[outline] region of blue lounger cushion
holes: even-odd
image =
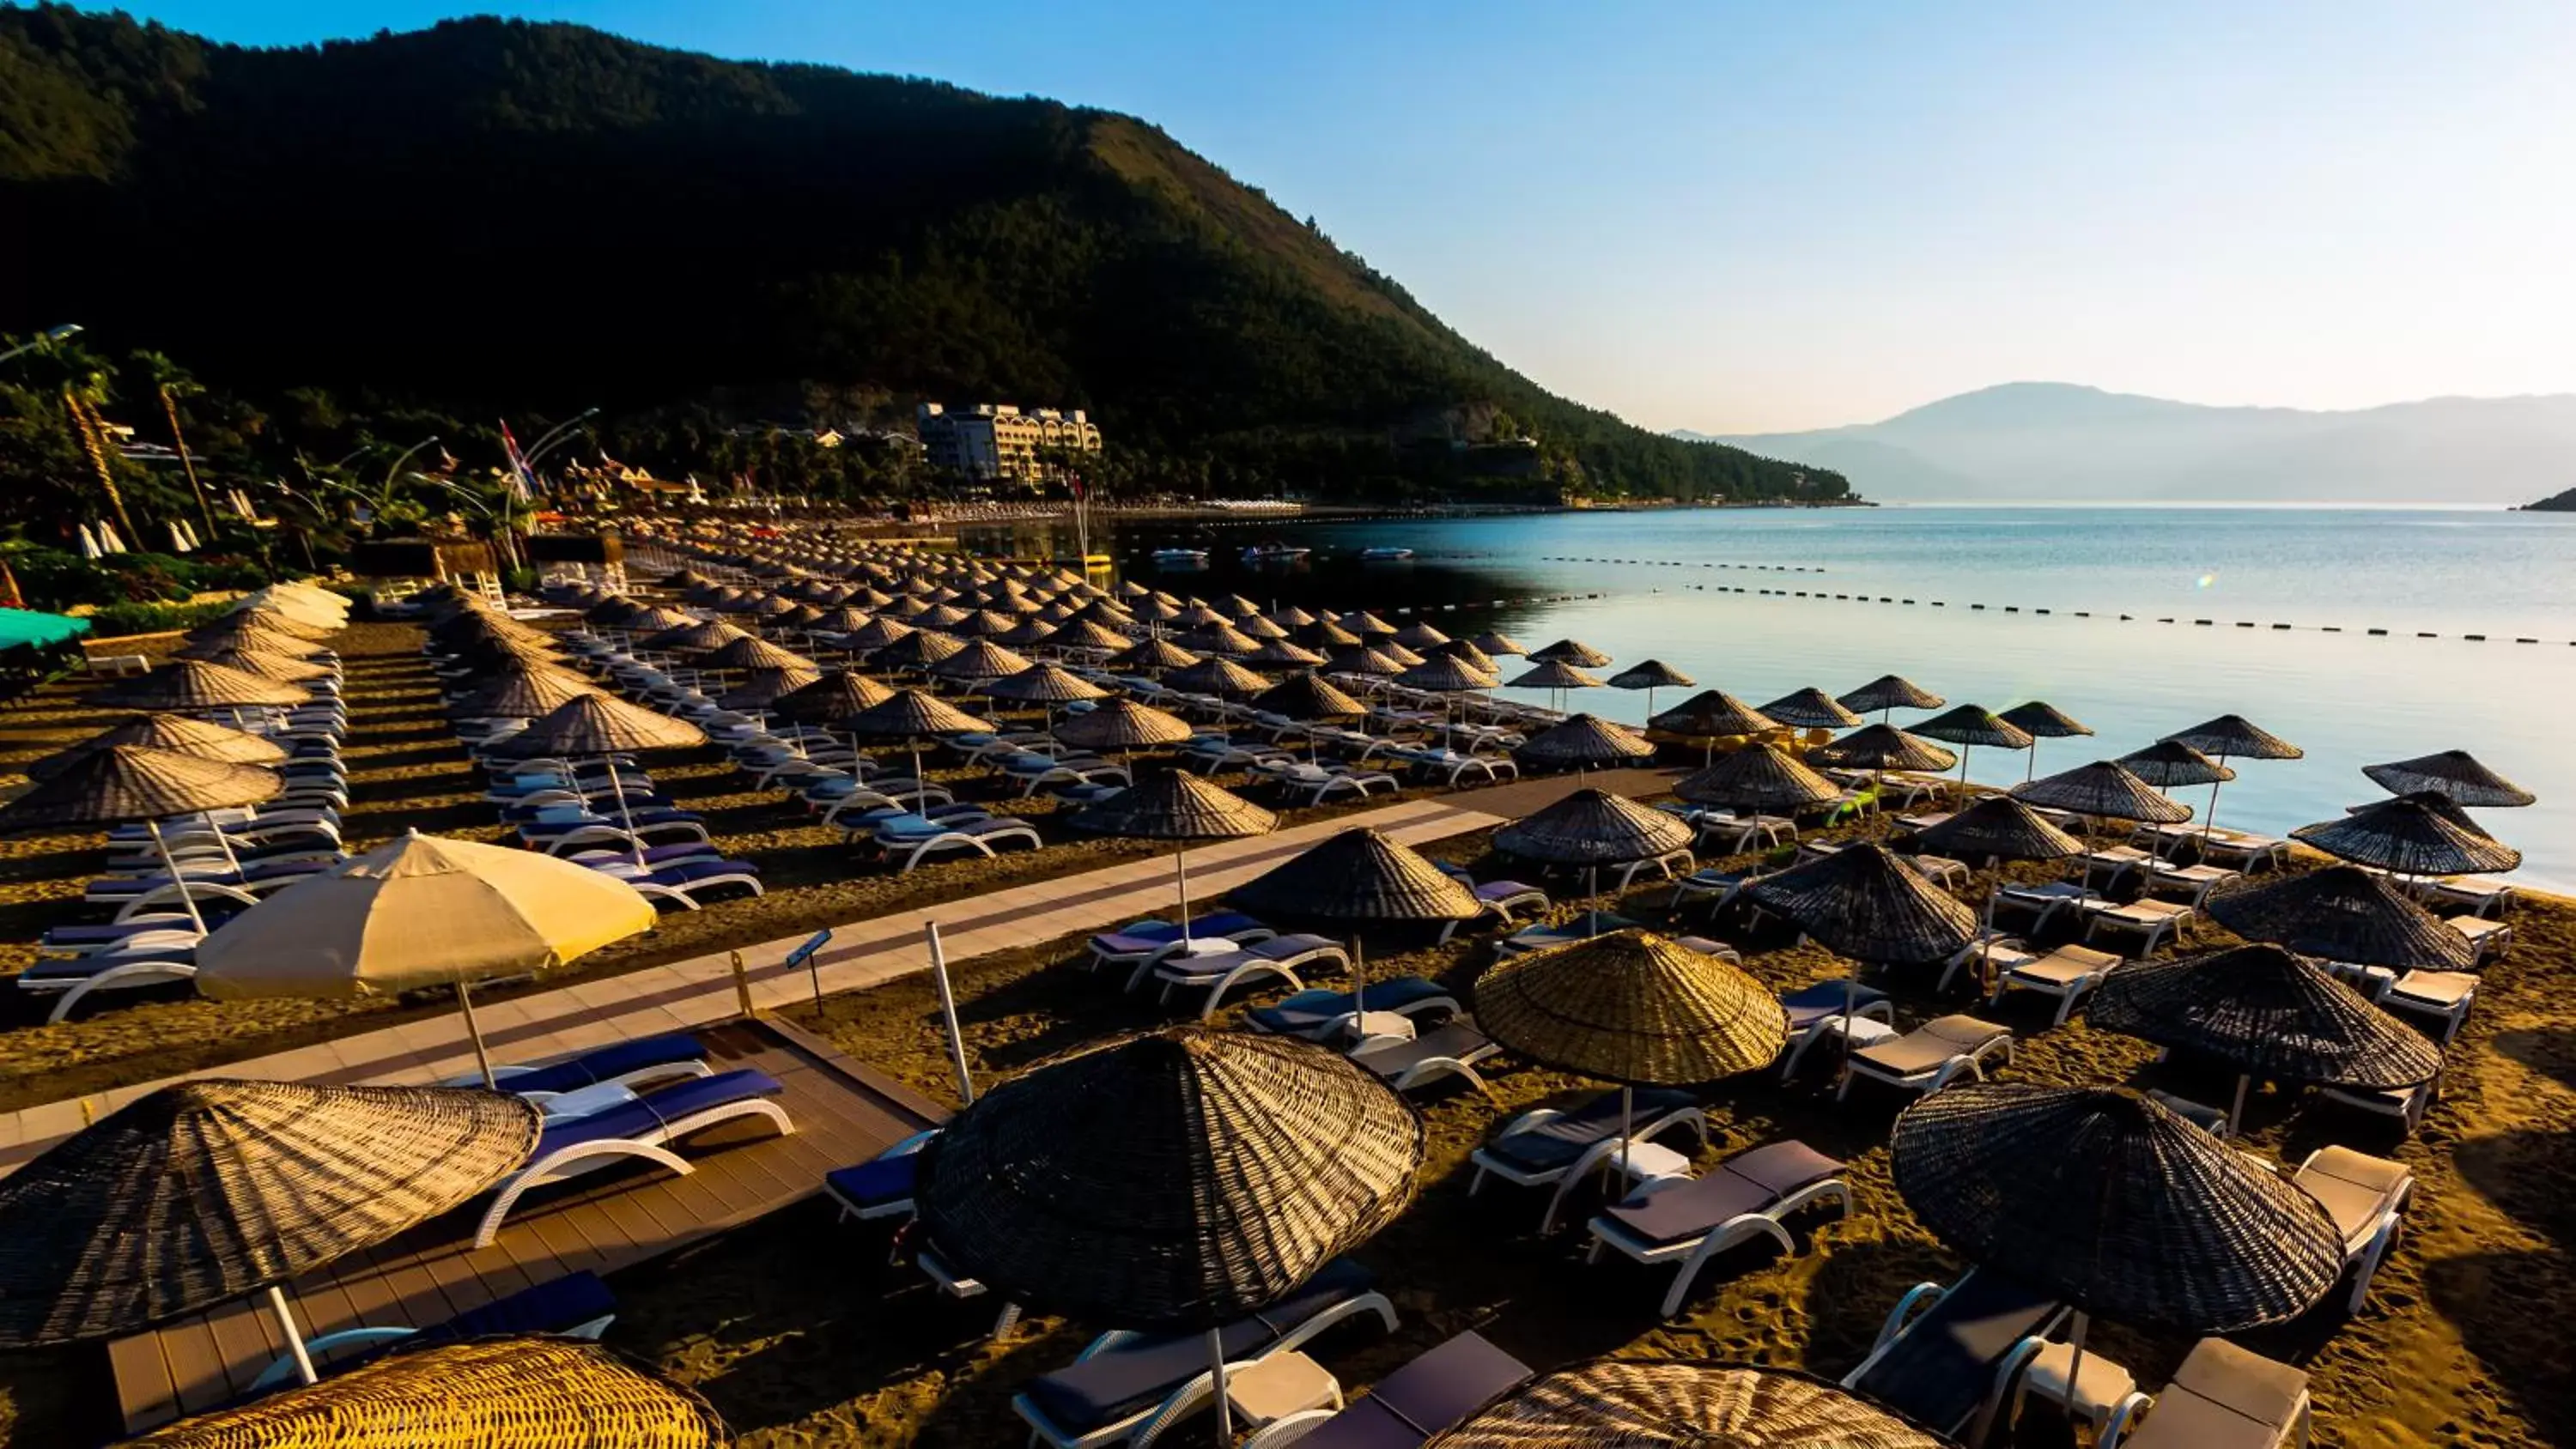
[[[1269,1031],[1294,1035],[1311,1032],[1353,1011],[1353,993],[1327,988],[1312,988],[1292,994],[1276,1003],[1251,1010],[1246,1019]],[[1450,990],[1427,978],[1409,976],[1370,982],[1365,989],[1365,1002],[1371,1011],[1402,1012],[1424,1001],[1452,997]]]
[[[1847,1007],[1855,1011],[1889,999],[1886,992],[1867,986],[1852,984],[1846,996],[1846,983],[1839,979],[1815,984],[1781,996],[1780,1001],[1787,1014],[1791,1031],[1802,1030],[1828,1017],[1841,1014]]]
[[[699,1112],[755,1097],[774,1095],[783,1090],[781,1084],[763,1072],[745,1069],[680,1082],[606,1109],[583,1116],[548,1120],[531,1160],[540,1160],[556,1150],[581,1143],[638,1137]]]
[[[540,1334],[560,1332],[615,1313],[617,1300],[602,1279],[584,1270],[559,1277],[467,1311],[402,1341],[405,1347],[503,1334]]]
[[[863,1210],[906,1200],[913,1195],[919,1153],[907,1152],[879,1157],[857,1165],[834,1170],[826,1174],[827,1183],[835,1194],[853,1207]]]
[[[1535,1126],[1501,1136],[1486,1144],[1484,1150],[1528,1171],[1564,1169],[1595,1144],[1617,1137],[1622,1115],[1622,1096],[1615,1090],[1597,1095],[1576,1109]],[[1634,1119],[1641,1124],[1697,1103],[1688,1091],[1657,1088],[1637,1090],[1633,1102]]]
[[[1182,933],[1179,924],[1158,920],[1147,920],[1129,924],[1117,931],[1094,936],[1094,943],[1111,943],[1110,950],[1152,950],[1179,941]],[[1267,929],[1261,922],[1239,911],[1217,911],[1193,919],[1188,929],[1192,939],[1229,938],[1241,932]]]
[[[1471,1330],[1435,1346],[1386,1376],[1374,1389],[1296,1441],[1310,1449],[1410,1449],[1467,1420],[1528,1380],[1533,1370]]]
[[[703,1060],[707,1054],[704,1046],[688,1033],[673,1033],[621,1042],[574,1058],[504,1077],[501,1084],[505,1090],[517,1093],[569,1091],[640,1070]]]
[[[1192,1333],[1138,1338],[1030,1382],[1024,1393],[1059,1428],[1081,1434],[1159,1403],[1177,1387],[1209,1369],[1209,1355],[1204,1334]],[[1222,1328],[1219,1341],[1230,1362],[1256,1354],[1328,1307],[1371,1290],[1373,1276],[1363,1265],[1346,1258],[1333,1260],[1283,1302]]]
[[[2060,1299],[1987,1268],[1974,1269],[1932,1306],[1917,1315],[1853,1387],[1927,1424],[1948,1427],[1961,1425],[1977,1412],[1992,1389],[1999,1364],[2023,1338],[2046,1330],[2063,1309]]]

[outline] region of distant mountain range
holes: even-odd
[[[1877,422],[1808,432],[1726,436],[1678,432],[1674,435],[1840,472],[1865,497],[1890,502],[1976,500],[2522,503],[2576,486],[2576,395],[2432,399],[2343,412],[2198,405],[2062,383],[2022,382],[1961,394]]]

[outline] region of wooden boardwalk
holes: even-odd
[[[308,1338],[359,1325],[423,1327],[545,1281],[582,1270],[608,1275],[768,1214],[818,1191],[825,1171],[860,1161],[945,1115],[935,1105],[785,1023],[739,1021],[699,1032],[717,1069],[755,1068],[776,1077],[785,1089],[780,1100],[799,1130],[782,1138],[760,1119],[738,1121],[707,1132],[680,1149],[697,1170],[681,1178],[648,1166],[574,1180],[523,1202],[489,1249],[473,1249],[472,1233],[484,1205],[480,1200],[366,1252],[353,1255],[290,1285],[289,1296]],[[228,1402],[287,1349],[262,1295],[113,1343],[109,1349],[124,1422],[129,1434]]]

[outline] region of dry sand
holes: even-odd
[[[2276,1160],[2334,1141],[2403,1159],[2420,1181],[2407,1232],[2357,1317],[2326,1310],[2242,1341],[2312,1372],[2319,1443],[2362,1447],[2560,1443],[2575,1408],[2557,1312],[2575,1286],[2576,1011],[2566,998],[2576,954],[2576,908],[2528,903],[2516,909],[2521,945],[2490,976],[2477,1013],[2451,1052],[2452,1083],[2421,1135],[2399,1142],[2390,1123],[2278,1091],[2254,1098],[2246,1146]],[[1750,1359],[1840,1375],[1864,1356],[1886,1310],[1915,1281],[1953,1278],[1961,1265],[1916,1224],[1891,1187],[1885,1142],[1903,1097],[1863,1085],[1839,1108],[1818,1083],[1733,1085],[1710,1093],[1717,1146],[1699,1160],[1790,1135],[1850,1161],[1858,1201],[1852,1218],[1798,1220],[1799,1256],[1751,1246],[1713,1264],[1677,1322],[1655,1318],[1670,1270],[1583,1262],[1581,1229],[1535,1236],[1543,1194],[1498,1184],[1469,1199],[1467,1155],[1509,1112],[1593,1086],[1503,1059],[1491,1076],[1500,1107],[1463,1088],[1427,1100],[1431,1152],[1418,1205],[1359,1254],[1388,1285],[1405,1322],[1391,1338],[1370,1327],[1339,1328],[1316,1349],[1348,1386],[1364,1385],[1446,1336],[1473,1327],[1537,1367],[1602,1354]],[[1040,1320],[999,1345],[982,1341],[993,1307],[939,1298],[915,1271],[887,1266],[888,1234],[835,1222],[829,1208],[810,1203],[682,1262],[632,1276],[613,1341],[654,1358],[706,1391],[752,1445],[859,1444],[994,1445],[1019,1442],[1007,1398],[1024,1379],[1069,1360],[1086,1337],[1076,1326]],[[958,977],[970,1061],[987,1079],[1092,1040],[1170,1018],[1073,965],[1078,942],[966,963]],[[846,1049],[943,1101],[955,1100],[929,985],[915,978],[833,1000],[801,1014]],[[2150,1065],[2149,1047],[2075,1023],[2050,1030],[2044,999],[2021,995],[1998,1011],[2027,1038],[2005,1081],[2162,1085],[2221,1102],[2228,1083]],[[2104,1323],[2091,1345],[2157,1387],[2191,1343]],[[1748,969],[1779,988],[1839,974],[1843,964],[1820,949],[1755,938]],[[1371,972],[1416,972],[1466,987],[1491,954],[1482,942],[1386,956]],[[2064,1422],[2034,1410],[2015,1435],[2024,1444],[2068,1443]],[[1941,1011],[1917,980],[1892,984],[1909,1022]],[[1463,837],[1438,852],[1480,866],[1481,839]],[[1654,917],[1661,887],[1638,891],[1624,908]],[[2209,929],[2186,943],[2195,950],[2229,940]]]

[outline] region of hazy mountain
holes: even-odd
[[[2177,500],[2519,503],[2576,485],[2576,395],[2435,399],[2341,412],[2199,405],[2057,383],[2012,383],[1947,398],[1876,423],[1797,433],[1687,437],[1841,471],[1867,497],[1891,501],[2014,499],[2065,501]]]

